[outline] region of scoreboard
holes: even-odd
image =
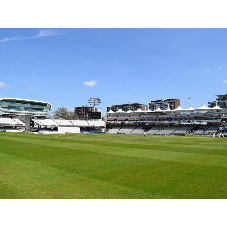
[[[88,112],[88,119],[101,119],[101,112]]]

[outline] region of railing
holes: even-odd
[[[24,107],[39,108],[50,108],[51,106],[49,104],[45,105],[32,104],[28,103],[20,103],[10,102],[6,102],[2,101],[4,102],[0,102],[0,107],[14,106],[19,107]]]

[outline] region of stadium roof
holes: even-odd
[[[178,112],[187,111],[180,106],[177,107],[177,108],[172,111]]]
[[[133,111],[138,113],[141,112],[139,113],[145,112],[143,110],[139,109],[135,110],[137,111]]]
[[[110,110],[110,111],[106,113],[114,113],[114,111]]]
[[[186,111],[194,111],[196,109],[192,107],[188,107],[190,108],[186,109]]]
[[[196,110],[203,111],[211,110],[212,109],[208,107],[205,105],[200,106],[202,107],[196,108]]]
[[[153,111],[156,112],[162,112],[164,111],[159,108],[161,107],[159,107],[155,110]]]
[[[223,109],[218,106],[216,106],[212,108],[205,106],[207,105],[202,105],[201,107],[197,108],[189,107],[188,109],[184,109],[180,106],[179,105],[176,109],[172,110],[169,107],[167,110],[163,110],[159,107],[155,110],[153,111],[149,109],[144,111],[140,109],[139,109],[135,111],[127,110],[129,111],[125,112],[121,109],[115,112],[111,110],[108,112],[106,113],[109,114],[115,113],[122,114],[126,113],[124,114],[139,113],[158,113],[175,112],[183,112],[202,111],[217,110],[221,110]]]
[[[167,110],[164,110],[164,112],[172,112],[174,110],[171,110],[168,106]]]
[[[223,108],[218,107],[220,106],[216,106],[211,109],[216,110],[221,110]]]
[[[152,111],[151,111],[150,109],[144,112],[149,113],[154,112]]]
[[[41,101],[24,99],[16,98],[0,98],[0,111],[8,113],[13,113],[27,115],[41,114],[45,114],[49,112],[51,110],[52,106],[50,103]]]
[[[126,113],[121,109],[120,109],[116,112],[119,113]]]

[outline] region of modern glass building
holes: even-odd
[[[179,106],[180,106],[180,100],[178,99],[162,99],[160,100],[155,100],[150,102],[149,105],[149,109],[152,111],[156,110],[157,108],[161,108],[163,110],[167,110],[169,108],[170,110],[174,110],[175,109]]]
[[[127,103],[129,104],[113,105],[111,107],[107,107],[107,112],[109,112],[111,110],[115,112],[119,110],[120,109],[124,111],[130,111],[128,110],[135,111],[139,109],[144,110],[142,111],[148,110],[148,106],[143,104],[137,103]]]
[[[211,108],[216,106],[216,105],[224,109],[226,109],[227,107],[227,94],[223,95],[215,95],[217,96],[216,101],[210,102],[208,102],[208,107],[212,107]]]
[[[1,98],[0,101],[0,111],[13,113],[32,114],[43,114],[48,113],[51,109],[52,107],[50,103],[39,101],[23,99],[13,98]]]

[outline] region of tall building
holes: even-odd
[[[92,119],[101,119],[102,117],[101,109],[99,107],[98,112],[96,107],[95,109],[95,111],[93,107],[81,106],[83,107],[74,107],[75,111],[75,114],[80,118],[78,119],[83,119],[87,120]]]
[[[167,110],[168,108],[168,107],[172,110],[176,109],[179,105],[180,107],[180,100],[178,99],[163,99],[159,100],[151,101],[149,104],[149,109],[153,111],[157,109],[158,107],[163,110]]]
[[[111,110],[115,112],[119,110],[120,109],[121,109],[126,112],[126,111],[131,110],[131,111],[135,111],[139,109],[143,110],[144,111],[148,110],[148,106],[143,104],[137,103],[127,103],[129,104],[113,105],[111,107],[107,107],[107,112],[109,112]]]
[[[217,96],[216,101],[208,102],[208,107],[212,107],[211,108],[216,106],[217,105],[222,108],[226,109],[227,107],[227,94],[223,95],[215,95]]]

